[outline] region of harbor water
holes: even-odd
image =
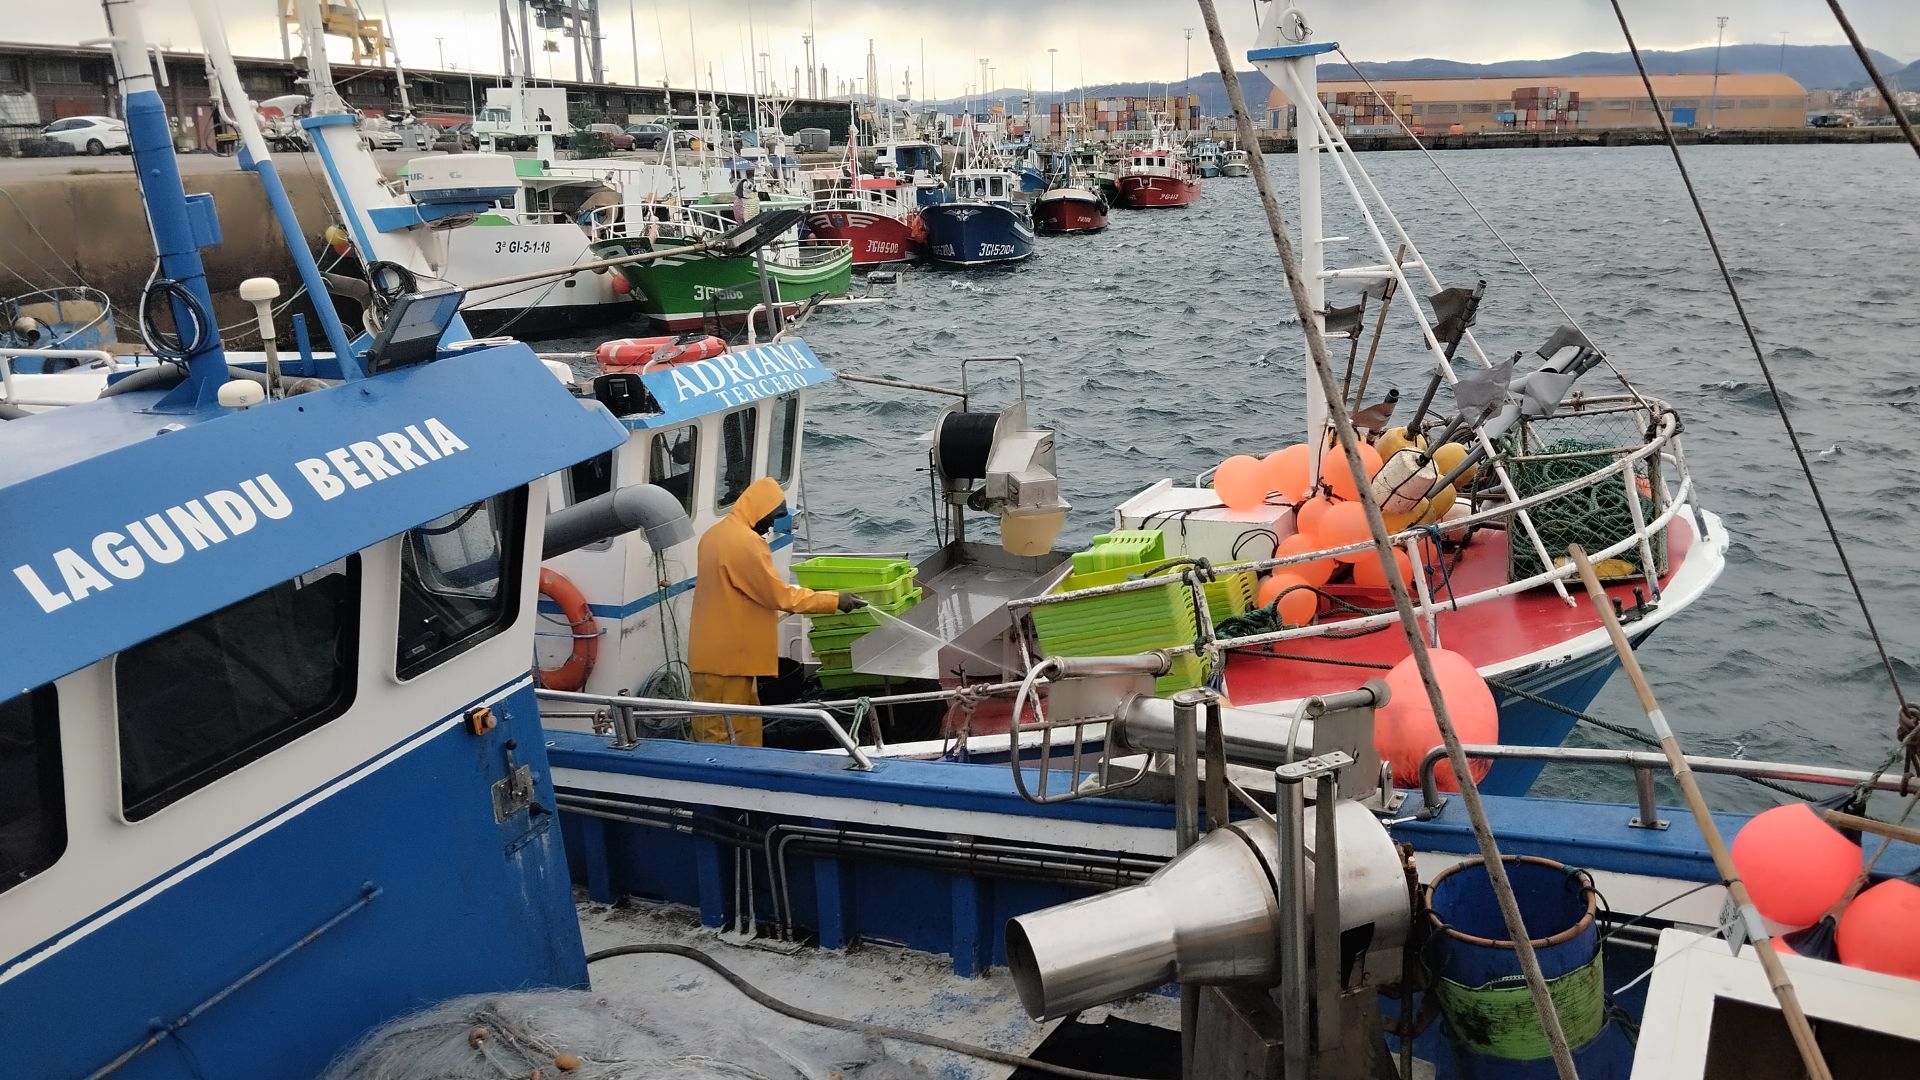
[[[1894,702],[1666,149],[1648,147],[1450,152],[1437,158],[1639,389],[1679,410],[1701,504],[1722,516],[1735,540],[1721,583],[1642,650],[1657,693],[1689,752],[1872,767],[1892,744]],[[1046,238],[1030,262],[1001,271],[906,270],[887,305],[822,311],[805,332],[815,351],[838,370],[957,385],[960,357],[1021,355],[1035,425],[1056,430],[1064,495],[1075,505],[1060,543],[1077,547],[1110,525],[1111,507],[1159,477],[1191,478],[1232,453],[1266,453],[1301,437],[1304,346],[1250,180],[1214,179],[1191,209],[1116,212],[1102,234]],[[1920,683],[1920,579],[1913,573],[1910,538],[1920,522],[1919,266],[1920,223],[1910,210],[1916,163],[1906,146],[1690,146],[1686,157],[1903,679]],[[820,393],[810,413],[805,464],[807,529],[819,550],[929,551],[933,513],[924,444],[917,441],[946,399],[841,382]],[[1383,151],[1361,159],[1446,285],[1488,284],[1476,334],[1492,357],[1535,349],[1562,319],[1420,153]],[[1325,182],[1329,267],[1381,261],[1330,165]],[[1374,402],[1393,386],[1416,398],[1429,370],[1412,335],[1389,331],[1367,397]],[[1541,793],[1631,798],[1631,782],[1616,772],[1549,770]],[[1615,679],[1593,707],[1603,718],[1635,723],[1640,712],[1623,680]],[[1762,808],[1775,796],[1737,781],[1712,780],[1718,807]],[[1291,212],[1295,157],[1268,157],[1283,204]],[[1571,745],[1627,746],[1618,736],[1581,726]],[[1590,394],[1618,389],[1603,368],[1580,384]],[[1006,384],[989,382],[978,403],[991,406]]]

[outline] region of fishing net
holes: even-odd
[[[1642,446],[1645,412],[1633,408],[1570,413],[1524,423],[1512,443],[1514,449],[1506,468],[1521,499],[1589,477]],[[1635,503],[1642,522],[1651,522],[1665,507],[1656,453],[1638,460],[1625,474],[1607,476],[1527,511],[1554,565],[1562,564],[1572,543],[1594,554],[1636,535]],[[1519,580],[1543,572],[1538,553],[1517,519],[1509,522],[1509,580]],[[1613,557],[1596,563],[1596,574],[1604,581],[1646,576],[1643,553],[1637,542]],[[1662,529],[1649,538],[1655,577],[1667,570],[1666,534]]]
[[[640,1003],[585,991],[545,991],[476,995],[453,999],[388,1024],[336,1061],[323,1080],[799,1080],[906,1080],[933,1076],[926,1068],[891,1058],[877,1041],[842,1032],[781,1023],[749,1004],[688,998],[664,989]],[[725,1010],[752,1009],[756,1015]]]

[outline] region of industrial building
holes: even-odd
[[[1320,96],[1344,131],[1356,134],[1397,134],[1396,115],[1419,133],[1468,133],[1507,130],[1559,131],[1657,126],[1655,110],[1638,75],[1569,75],[1524,77],[1376,80],[1372,88],[1360,81],[1321,81]],[[1808,96],[1800,84],[1785,74],[1718,74],[1707,73],[1652,76],[1654,87],[1669,121],[1676,126],[1752,129],[1804,127]],[[1268,125],[1277,131],[1291,131],[1294,118],[1288,98],[1276,88],[1268,102]]]

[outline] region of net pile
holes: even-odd
[[[1622,478],[1613,475],[1532,508],[1528,513],[1555,565],[1565,558],[1569,544],[1578,544],[1591,553],[1601,551],[1636,533],[1633,512]],[[1516,491],[1523,498],[1582,479],[1613,464],[1623,452],[1617,444],[1604,438],[1567,436],[1509,460],[1508,469]],[[1515,524],[1510,529],[1510,580],[1520,580],[1542,571],[1537,551]],[[1655,486],[1642,460],[1633,471],[1642,521],[1654,520],[1660,510],[1652,496]],[[1621,566],[1602,567],[1602,579],[1645,575],[1637,544],[1614,557]],[[1659,531],[1650,540],[1657,575],[1666,572],[1665,535]]]
[[[877,1041],[844,1033],[785,1024],[765,1014],[716,1012],[711,1001],[697,1002],[666,992],[642,1005],[586,991],[541,991],[463,996],[390,1023],[334,1063],[324,1080],[857,1080],[923,1080],[934,1075],[925,1068],[890,1057]]]

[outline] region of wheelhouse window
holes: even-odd
[[[747,407],[725,415],[721,419],[722,456],[720,477],[716,486],[716,507],[723,511],[732,506],[753,480],[753,464],[758,418],[758,407]]]
[[[650,446],[648,474],[649,482],[666,490],[675,496],[690,517],[693,513],[698,454],[698,432],[694,425],[686,425],[655,433]]]
[[[408,531],[403,541],[396,673],[401,679],[414,677],[498,634],[512,623],[518,611],[520,549],[525,517],[525,488],[484,499]]]
[[[123,812],[128,820],[141,820],[343,714],[352,702],[356,675],[360,571],[358,557],[348,557],[289,580],[119,653],[115,670]]]
[[[610,492],[613,487],[614,459],[612,450],[569,467],[566,474],[568,504],[573,505]]]
[[[784,487],[791,481],[798,452],[799,420],[799,400],[797,396],[790,395],[779,399],[773,405],[768,452],[767,474]]]
[[[67,846],[56,692],[50,684],[0,703],[0,893],[51,867]]]

